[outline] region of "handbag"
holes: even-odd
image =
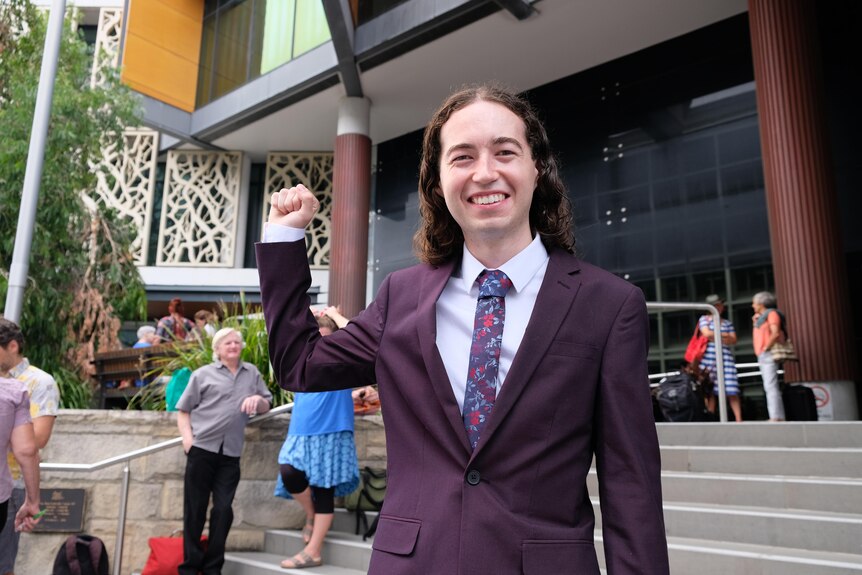
[[[796,353],[795,348],[791,340],[788,337],[785,342],[774,342],[768,351],[770,352],[773,360],[777,363],[782,363],[788,361],[800,361]]]
[[[769,349],[773,360],[777,363],[782,363],[788,361],[799,361],[795,348],[790,338],[786,328],[786,322],[784,316],[780,311],[776,310],[780,318],[780,328],[786,338],[784,342],[775,341]]]
[[[179,566],[184,561],[183,536],[172,536],[164,537],[152,537],[148,539],[148,545],[150,548],[150,554],[140,575],[177,575]],[[205,535],[201,537],[201,543],[205,549],[207,545],[207,538]],[[177,530],[173,533],[180,533]]]
[[[701,333],[699,325],[696,325],[694,333],[691,338],[686,349],[684,357],[685,361],[693,365],[699,364],[705,353],[709,339]]]

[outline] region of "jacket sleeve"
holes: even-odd
[[[368,308],[352,319],[346,327],[325,338],[320,337],[317,323],[310,309],[310,299],[307,294],[311,281],[304,241],[255,244],[261,288],[261,296],[269,339],[269,354],[276,378],[281,387],[293,391],[328,391],[374,384],[374,366],[385,319],[379,296]],[[381,288],[381,294],[386,293],[387,280]]]
[[[638,288],[632,288],[619,310],[610,331],[603,356],[595,415],[595,451],[599,486],[605,558],[609,575],[637,573],[665,574],[669,572],[666,538],[662,505],[660,455],[648,384],[647,356],[649,344],[649,325],[643,294]]]

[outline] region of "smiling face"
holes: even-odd
[[[440,131],[440,169],[439,190],[451,215],[461,228],[467,248],[476,256],[487,250],[493,250],[508,256],[503,261],[516,254],[532,241],[529,213],[538,175],[538,171],[526,138],[524,122],[505,106],[483,100],[479,100],[453,113]]]
[[[217,344],[215,351],[220,361],[227,364],[234,364],[238,363],[242,352],[242,341],[239,333],[233,332],[223,337]]]

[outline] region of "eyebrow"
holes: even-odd
[[[523,152],[523,147],[520,141],[514,138],[503,136],[492,139],[492,145],[511,144],[517,147],[521,151]],[[476,148],[475,145],[467,143],[460,143],[452,146],[446,150],[445,156],[448,156],[452,153],[459,150],[471,150]]]

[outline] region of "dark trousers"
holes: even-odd
[[[8,500],[1,502],[0,505],[0,529],[5,526],[8,504]]]
[[[226,540],[233,520],[232,503],[240,478],[240,458],[226,456],[221,453],[213,453],[193,446],[188,453],[184,484],[184,561],[179,568],[179,575],[219,575],[223,566]],[[204,546],[200,541],[206,519],[206,512],[212,495],[208,543]]]

